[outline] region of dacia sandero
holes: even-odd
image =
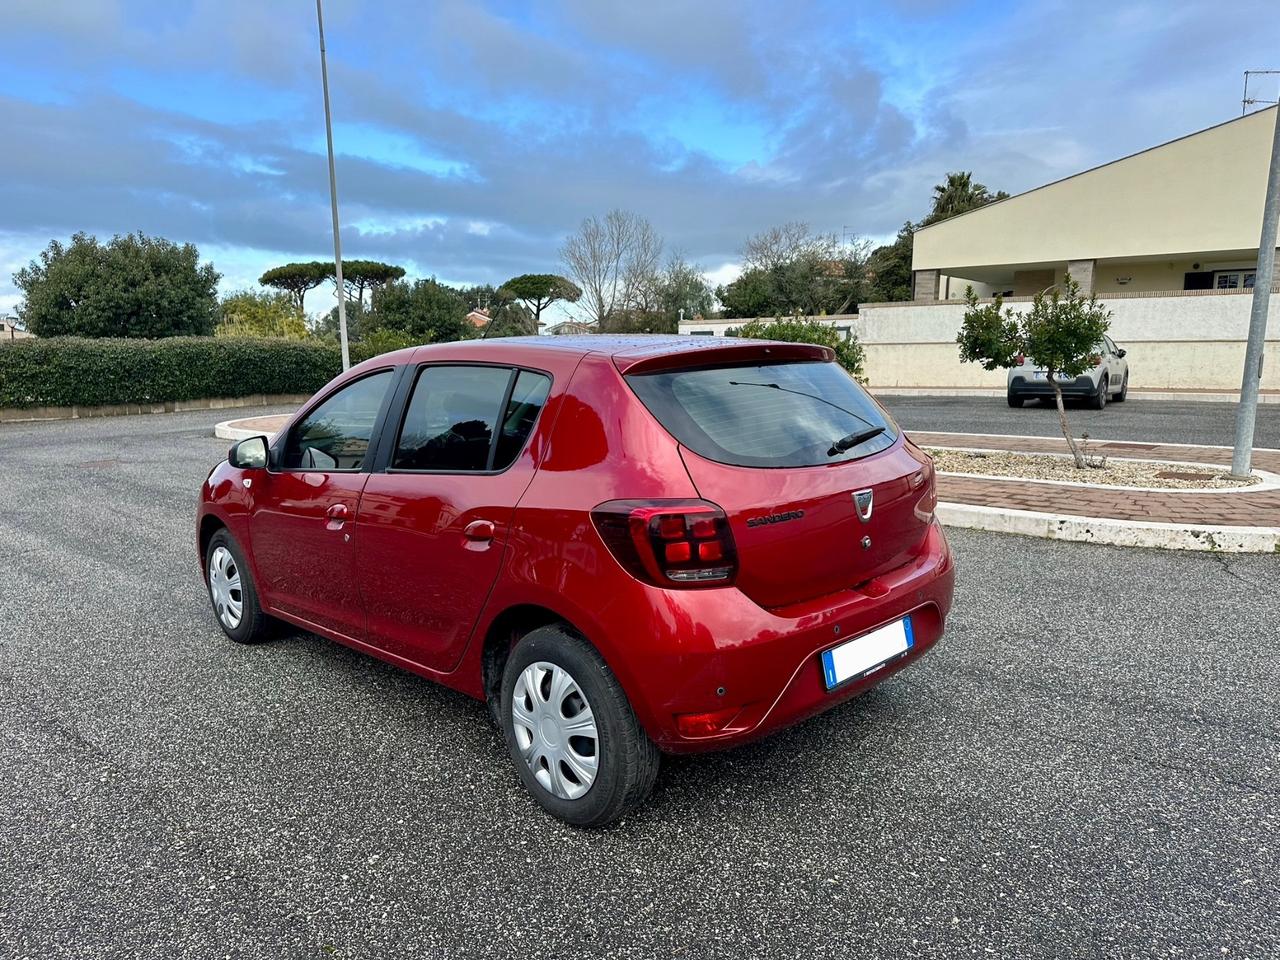
[[[325,386],[274,436],[239,440],[203,484],[195,529],[202,573],[221,630],[238,643],[260,642],[280,621],[342,643],[489,703],[522,784],[544,809],[573,825],[596,826],[615,820],[646,799],[663,753],[707,751],[745,743],[847,701],[916,661],[940,639],[953,595],[954,564],[937,516],[932,462],[822,346],[725,338],[585,335],[459,342],[404,349],[360,363]]]

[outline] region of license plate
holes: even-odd
[[[1047,372],[1043,370],[1038,370],[1033,372],[1033,378],[1039,380],[1043,380],[1047,379]],[[1073,378],[1060,374],[1055,378],[1060,382],[1070,382]]]
[[[846,682],[868,675],[911,649],[915,643],[910,615],[902,619],[883,626],[822,652],[821,657],[826,690],[832,690]]]

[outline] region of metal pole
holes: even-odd
[[[343,276],[339,218],[330,102],[321,0],[316,0],[327,144],[335,260],[336,286],[338,301],[339,328],[343,371],[350,368],[348,334],[345,309],[345,292]]]
[[[1277,221],[1280,217],[1280,107],[1276,107],[1275,124],[1259,245],[1258,262],[1252,300],[1249,331],[1244,363],[1240,401],[1238,405],[1231,476],[1246,477],[1250,474],[1268,309],[1272,289],[1277,242]]]

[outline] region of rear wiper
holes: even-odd
[[[877,426],[863,431],[850,434],[834,442],[827,452],[828,456],[836,456],[871,439],[884,433],[886,428],[882,426]]]
[[[866,424],[870,427],[875,426],[870,421],[856,413],[830,401],[819,395],[780,386],[778,383],[769,382],[728,381],[729,385],[738,386],[748,386],[774,389],[814,400],[828,405]],[[878,427],[878,431],[883,432],[884,427]]]

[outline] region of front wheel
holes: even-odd
[[[1127,394],[1129,382],[1129,376],[1128,371],[1126,371],[1122,381],[1122,386],[1118,394],[1113,398],[1115,402],[1124,402],[1127,398]]]
[[[587,641],[562,626],[548,626],[533,631],[520,640],[508,659],[503,672],[500,714],[510,756],[526,789],[544,810],[572,825],[583,827],[603,826],[625,815],[648,797],[659,767],[659,753],[639,724],[621,687],[601,656]]]
[[[253,579],[239,546],[231,535],[224,529],[214,534],[206,548],[205,567],[207,588],[218,623],[229,638],[237,643],[250,644],[260,642],[268,637],[271,622],[260,606]]]

